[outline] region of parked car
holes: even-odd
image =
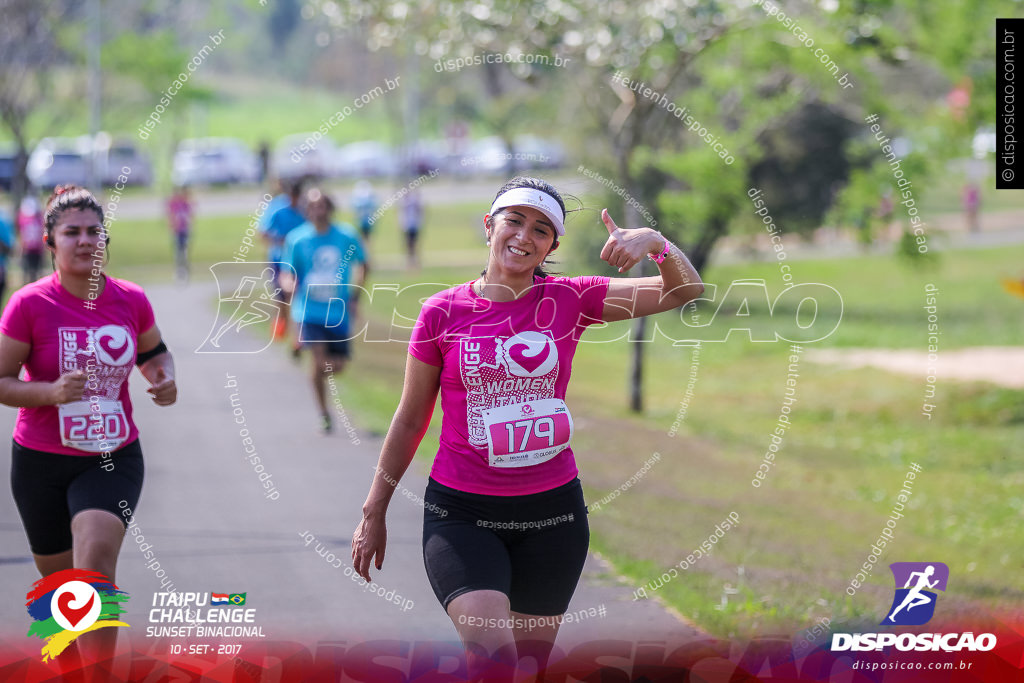
[[[113,139],[109,134],[101,132],[96,137],[94,152],[103,185],[110,187],[116,185],[119,177],[123,174],[128,178],[127,185],[142,186],[148,187],[152,183],[153,177],[152,165],[147,156],[138,149],[131,140]]]
[[[260,177],[260,165],[258,157],[240,140],[233,138],[198,138],[185,140],[179,144],[173,160],[171,179],[174,184],[183,186],[215,184],[257,183]]]
[[[394,174],[398,167],[398,162],[394,153],[386,144],[375,141],[363,141],[348,144],[340,148],[334,158],[334,164],[335,176],[350,178],[385,177]]]
[[[85,186],[89,179],[89,166],[92,162],[92,142],[90,136],[82,136],[75,138],[43,138],[32,151],[27,164],[27,175],[33,185],[42,189],[49,189],[59,184],[72,183]]]
[[[565,163],[565,152],[560,143],[543,139],[532,135],[521,135],[514,139],[514,150],[510,150],[503,139],[498,136],[490,136],[474,141],[465,155],[460,158],[455,173],[462,175],[467,175],[472,173],[499,174],[525,170],[559,168]]]
[[[440,140],[421,140],[403,148],[396,153],[396,162],[398,169],[404,169],[417,175],[427,173],[432,170],[439,169],[443,171],[446,167],[447,144]]]
[[[545,139],[532,135],[522,135],[515,138],[515,157],[514,161],[516,170],[529,169],[551,169],[564,167],[566,159],[566,154],[563,146],[559,142]]]
[[[276,145],[270,163],[272,175],[282,179],[296,179],[305,177],[326,178],[336,175],[338,148],[330,138],[324,137],[316,140],[313,133],[298,133],[283,138]]]

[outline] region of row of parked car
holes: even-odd
[[[357,142],[339,146],[326,137],[311,145],[315,135],[310,133],[291,135],[281,140],[275,149],[271,163],[273,174],[281,178],[316,177],[384,177],[393,175],[406,167],[420,172],[436,170],[453,175],[464,176],[476,173],[501,173],[510,168],[520,170],[561,168],[567,158],[564,149],[559,143],[530,135],[519,136],[513,141],[514,151],[510,151],[502,139],[494,136],[455,145],[447,141],[423,140],[406,149],[394,149],[383,143],[375,141]]]
[[[408,167],[419,173],[434,170],[457,176],[506,172],[510,167],[515,171],[558,168],[564,164],[566,154],[559,143],[528,135],[516,137],[512,152],[499,137],[489,137],[456,145],[443,141],[421,141],[406,149],[395,149],[376,141],[356,142],[340,146],[328,138],[318,139],[311,133],[288,135],[277,144],[267,160],[269,174],[284,179],[304,177],[327,178],[367,178],[391,176]],[[130,139],[115,139],[104,132],[94,137],[44,138],[32,149],[27,166],[28,179],[35,187],[48,188],[60,183],[88,184],[91,164],[102,185],[113,186],[121,175],[127,175],[127,185],[149,186],[155,177],[149,156]],[[185,139],[178,145],[172,161],[171,180],[176,185],[248,184],[261,182],[264,174],[263,160],[241,140],[224,137]],[[0,146],[0,188],[10,191],[16,162],[14,148]]]
[[[94,164],[94,171],[102,185],[113,186],[126,168],[130,170],[128,184],[147,186],[151,184],[153,179],[152,166],[146,156],[130,141],[115,140],[105,132],[94,137],[86,135],[73,138],[42,138],[29,155],[26,171],[30,183],[37,187],[47,188],[59,183],[86,184],[90,177],[90,165]],[[16,148],[11,144],[0,146],[0,188],[10,192],[13,182],[17,160]]]

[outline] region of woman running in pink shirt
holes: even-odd
[[[351,545],[355,570],[368,581],[371,564],[381,569],[386,546],[386,511],[395,486],[408,467],[429,424],[439,390],[443,413],[440,443],[424,498],[423,558],[430,583],[465,644],[470,678],[493,677],[487,668],[497,663],[507,676],[521,658],[535,658],[543,670],[582,570],[590,542],[587,513],[572,447],[573,422],[565,397],[576,346],[587,325],[648,315],[680,307],[703,292],[701,281],[684,254],[652,228],[620,229],[604,210],[601,215],[609,235],[600,257],[623,273],[650,254],[661,274],[647,278],[551,277],[542,266],[564,235],[565,205],[557,190],[541,179],[517,177],[502,186],[483,221],[489,245],[488,265],[480,278],[438,293],[425,302],[411,337],[402,397],[384,443],[375,476]]]
[[[47,203],[45,214],[45,243],[54,258],[55,272],[14,292],[0,319],[0,403],[19,408],[12,444],[12,489],[37,568],[43,577],[69,568],[88,568],[114,579],[119,551],[128,521],[122,511],[136,508],[143,481],[143,460],[129,395],[128,378],[135,364],[151,385],[148,391],[157,405],[172,405],[176,399],[173,359],[161,339],[150,304],[140,286],[104,275],[107,239],[102,208],[90,192],[77,186],[57,187]],[[117,629],[102,629],[84,636],[86,646],[95,645],[94,657],[112,651]]]

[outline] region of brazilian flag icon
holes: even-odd
[[[233,605],[238,606],[245,605],[246,601],[246,597],[247,593],[238,593],[234,594],[230,594],[228,598],[229,603]]]

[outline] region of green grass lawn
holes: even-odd
[[[873,370],[845,370],[801,360],[790,427],[761,488],[751,486],[779,414],[788,370],[788,343],[753,343],[737,332],[721,342],[730,327],[749,327],[762,334],[794,319],[795,304],[768,305],[783,289],[775,263],[711,267],[704,280],[719,286],[717,299],[691,311],[659,315],[658,326],[672,339],[703,339],[695,372],[691,346],[674,346],[663,335],[646,344],[645,413],[634,416],[625,410],[630,345],[623,341],[580,344],[568,397],[578,424],[574,444],[588,500],[595,502],[623,485],[656,451],[662,458],[634,486],[591,516],[594,549],[605,555],[633,588],[644,585],[687,557],[732,510],[741,520],[706,556],[657,591],[648,591],[717,636],[792,633],[828,616],[834,628],[853,629],[879,623],[892,597],[891,561],[938,560],[951,566],[950,588],[939,606],[946,617],[1019,611],[1024,592],[1007,578],[1020,572],[1010,550],[1024,544],[1022,474],[1010,458],[1024,440],[1024,392],[939,378],[934,420],[921,417],[925,379]],[[924,350],[926,342],[925,283],[937,285],[941,351],[977,345],[1017,345],[1022,302],[1001,290],[1000,277],[1019,276],[1024,246],[943,253],[931,269],[917,270],[894,256],[792,262],[796,281],[827,284],[842,295],[842,317],[833,335],[805,347],[874,347]],[[356,346],[357,359],[339,383],[340,399],[363,429],[384,433],[399,398],[406,349],[401,343],[366,343]],[[467,255],[464,265],[433,266],[414,273],[380,267],[372,280],[407,285],[419,282],[456,283],[474,278],[486,257],[477,232],[478,205],[440,208],[423,235],[426,252]],[[112,271],[150,281],[170,273],[170,242],[162,222],[121,223],[114,234]],[[893,540],[854,597],[844,592],[882,529],[912,461],[922,468]],[[249,218],[198,219],[194,257],[199,266],[229,258]],[[397,262],[401,247],[392,212],[380,223],[371,249],[377,260]],[[764,279],[768,296],[725,299],[730,282]],[[420,466],[426,468],[437,446],[439,413],[418,454]],[[379,298],[366,309],[373,325],[386,325],[391,312]],[[615,339],[629,324],[621,322],[614,330],[592,330],[584,340]],[[691,373],[697,373],[684,420],[677,419]],[[561,267],[570,274],[580,272],[571,259]]]

